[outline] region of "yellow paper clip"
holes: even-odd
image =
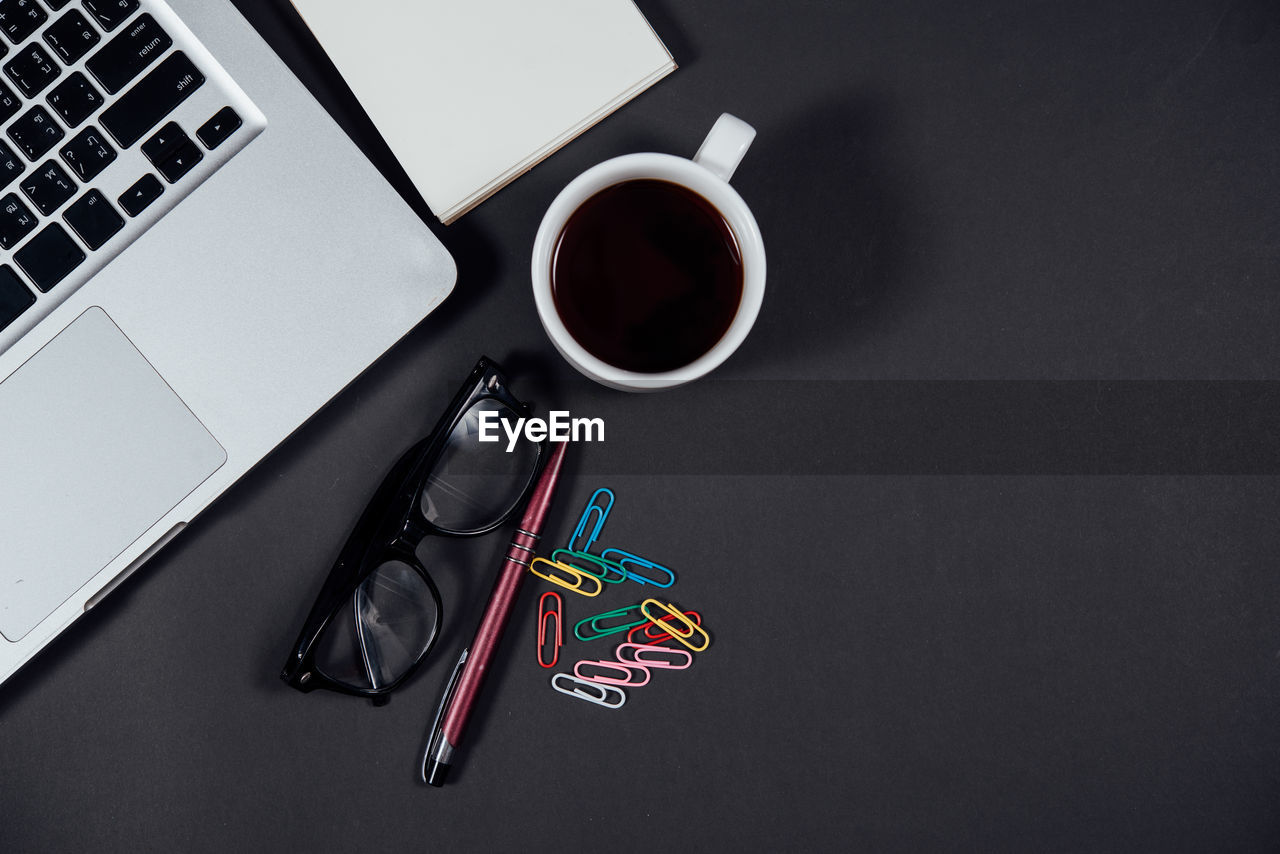
[[[641,605],[641,613],[673,638],[692,651],[697,652],[707,649],[710,643],[710,636],[701,626],[693,621],[672,604],[664,604],[655,599],[646,599]],[[696,638],[699,634],[703,639],[700,646],[695,646],[690,639]],[[650,611],[651,606],[661,610],[665,614],[655,614]],[[681,624],[689,630],[685,633],[678,629]]]
[[[596,597],[603,588],[603,583],[599,578],[559,562],[536,556],[529,565],[530,572],[561,587],[588,597]],[[568,580],[553,574],[549,574],[538,571],[535,567],[539,564],[545,564],[552,568],[549,572],[554,573],[557,569],[568,575]],[[594,584],[594,590],[584,589],[584,583]]]

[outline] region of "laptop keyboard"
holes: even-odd
[[[165,3],[155,0],[0,0],[0,341],[0,353],[68,297],[257,135],[266,124],[259,111]]]

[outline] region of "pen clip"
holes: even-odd
[[[449,705],[458,683],[465,664],[469,655],[469,648],[464,649],[447,682],[430,728],[426,747],[423,752],[420,774],[423,781],[427,779],[427,765],[433,754],[433,749],[440,732],[444,715]]]

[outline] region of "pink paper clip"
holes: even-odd
[[[615,656],[620,663],[637,665],[652,669],[669,669],[680,670],[687,669],[693,662],[693,653],[686,649],[678,649],[652,645],[627,642],[619,645],[615,651]]]
[[[539,665],[544,668],[553,668],[557,664],[559,651],[563,644],[563,599],[556,591],[545,591],[539,600],[537,640],[538,647],[537,654]],[[552,657],[549,662],[544,659],[544,651],[547,645],[547,624],[550,618],[554,618],[555,628],[552,650]],[[552,603],[551,608],[547,607],[547,597],[551,597]]]
[[[582,660],[575,665],[574,674],[578,679],[588,682],[604,685],[637,687],[648,683],[650,679],[650,672],[646,665],[606,660]],[[607,671],[624,674],[623,678],[603,675],[589,675],[584,672],[584,667],[594,667]],[[636,681],[632,678],[636,673],[643,676],[642,680]]]
[[[672,634],[665,631],[654,621],[650,621],[629,631],[627,637],[627,642],[632,643],[652,645],[660,645],[668,641],[674,640]],[[701,625],[701,615],[696,611],[691,610],[683,612],[685,617],[697,625]],[[661,622],[668,622],[676,619],[675,615],[667,614],[661,618]]]

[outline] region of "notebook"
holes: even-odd
[[[366,110],[436,216],[446,225],[676,68],[673,58],[631,0],[361,0],[292,0],[297,9]]]

